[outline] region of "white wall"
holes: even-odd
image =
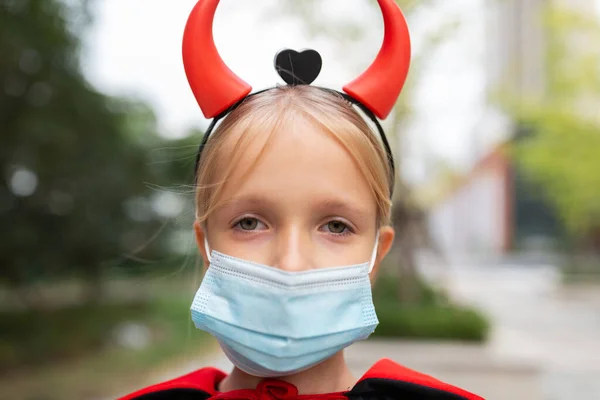
[[[457,254],[482,254],[499,255],[503,253],[505,231],[505,202],[507,197],[505,193],[505,181],[500,169],[488,169],[479,173],[468,182],[430,210],[428,218],[429,229],[433,238],[444,253],[448,255]]]

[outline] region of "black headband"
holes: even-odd
[[[319,53],[313,50],[306,50],[300,53],[290,50],[283,50],[276,55],[275,62],[275,67],[279,75],[291,86],[300,85],[304,84],[309,86],[316,78],[320,71],[322,62]],[[321,90],[338,95],[342,97],[351,104],[356,106],[375,124],[386,153],[386,157],[390,170],[389,185],[391,198],[393,193],[395,180],[395,165],[392,152],[388,141],[384,131],[376,116],[367,107],[357,100],[346,94],[332,89],[316,87]],[[237,108],[249,98],[264,92],[275,89],[276,88],[269,88],[248,95],[218,115],[213,118],[203,137],[196,156],[194,175],[194,182],[197,183],[197,173],[200,165],[201,155],[217,123]]]

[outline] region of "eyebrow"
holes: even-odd
[[[315,208],[316,208],[322,211],[326,211],[333,210],[340,213],[345,214],[349,214],[358,219],[365,220],[369,218],[369,213],[363,208],[357,205],[335,198],[320,200],[315,201]]]
[[[274,208],[274,203],[263,197],[253,196],[242,196],[240,197],[234,197],[224,202],[220,208],[241,207],[241,206],[248,207],[259,207]]]
[[[369,213],[365,208],[351,202],[345,201],[341,199],[331,197],[333,198],[315,199],[311,205],[313,209],[317,210],[320,212],[337,213],[350,216],[354,219],[366,221],[371,217]],[[232,198],[222,204],[221,209],[226,208],[251,207],[262,208],[272,210],[276,208],[276,204],[265,197],[257,196],[241,196]]]

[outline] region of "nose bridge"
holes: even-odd
[[[311,250],[312,246],[310,242],[310,234],[304,231],[300,223],[290,223],[280,229],[278,233],[278,239],[276,243],[278,248],[276,252],[277,258],[275,265],[279,268],[286,271],[300,271],[312,268],[311,257]]]

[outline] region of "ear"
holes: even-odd
[[[394,241],[395,232],[392,226],[385,226],[380,228],[379,233],[379,240],[376,259],[374,265],[373,269],[370,275],[372,284],[376,279],[381,262],[390,251]]]
[[[205,244],[205,240],[206,234],[199,221],[195,221],[193,225],[194,230],[197,244],[201,256],[203,260],[203,269],[205,270],[208,268],[209,264],[208,256],[206,252]]]

